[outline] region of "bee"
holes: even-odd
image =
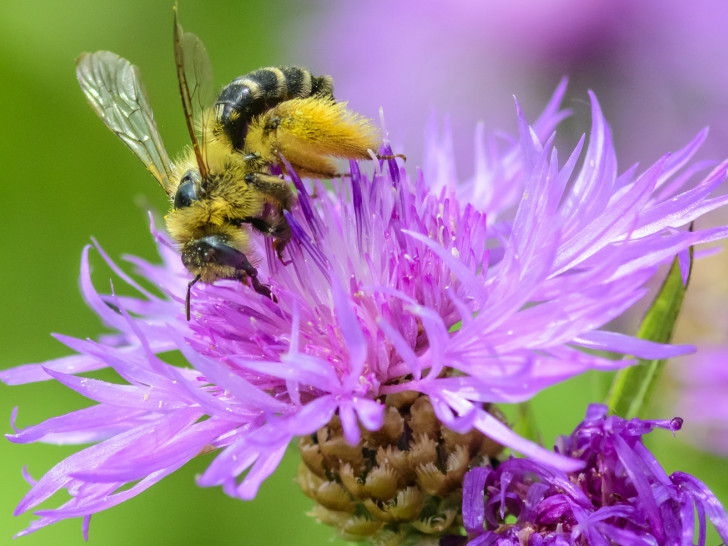
[[[372,123],[333,98],[333,82],[330,76],[315,76],[302,67],[277,67],[263,68],[237,78],[223,88],[215,100],[211,67],[207,53],[200,39],[180,26],[175,8],[174,29],[174,49],[177,77],[191,146],[172,163],[165,149],[138,68],[125,59],[109,51],[82,54],[77,60],[76,72],[79,83],[91,107],[103,121],[145,165],[169,196],[171,209],[165,217],[167,231],[180,248],[183,264],[193,276],[187,287],[186,316],[190,320],[190,290],[196,282],[211,283],[219,279],[235,279],[252,286],[255,292],[276,301],[269,287],[260,282],[257,270],[249,259],[251,229],[271,238],[280,259],[291,232],[284,215],[296,202],[287,180],[275,174],[274,168],[287,175],[289,166],[302,176],[329,178],[339,175],[332,158],[367,159],[381,146],[381,136]]]

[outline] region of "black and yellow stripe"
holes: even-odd
[[[256,70],[237,78],[223,88],[215,104],[215,113],[217,132],[225,134],[235,149],[243,150],[249,124],[254,117],[263,113],[284,101],[297,98],[306,98],[312,96],[333,96],[333,79],[329,76],[314,76],[304,67],[268,67]]]

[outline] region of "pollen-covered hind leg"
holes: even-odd
[[[251,123],[246,140],[246,153],[258,155],[267,164],[281,164],[281,157],[285,158],[301,176],[331,177],[336,175],[336,168],[329,158],[356,159],[369,159],[369,150],[379,150],[381,142],[379,130],[367,119],[348,109],[345,103],[335,102],[332,98],[311,97],[303,99],[293,99],[282,102],[258,117]]]

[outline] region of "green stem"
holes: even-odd
[[[639,359],[639,364],[620,370],[617,374],[612,385],[606,401],[611,415],[615,414],[625,419],[641,416],[649,403],[660,375],[667,360],[649,360]],[[652,305],[645,316],[638,333],[639,338],[660,343],[670,343],[681,308],[691,273],[688,274],[688,282],[683,286],[678,260],[676,256],[670,271]],[[692,270],[692,262],[693,252],[691,247],[690,252],[690,273]]]
[[[536,421],[533,409],[529,401],[518,403],[518,415],[513,430],[521,436],[531,440],[539,445],[543,445],[542,439]]]

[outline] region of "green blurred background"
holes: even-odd
[[[171,154],[187,143],[172,59],[172,3],[168,0],[43,2],[35,0],[6,7],[0,25],[2,152],[6,193],[2,218],[2,312],[0,316],[0,369],[59,357],[71,352],[49,336],[52,331],[79,337],[95,337],[103,330],[95,315],[84,304],[77,289],[81,250],[93,235],[114,259],[128,252],[153,260],[156,252],[148,231],[146,209],[164,210],[166,198],[135,157],[105,128],[87,105],[74,78],[74,58],[81,52],[108,48],[140,66],[160,128]],[[320,544],[330,541],[331,531],[304,516],[310,504],[293,483],[297,462],[294,452],[264,486],[255,502],[231,500],[218,489],[199,489],[193,481],[211,460],[210,456],[199,458],[138,497],[92,518],[89,541],[96,544]],[[215,0],[202,3],[179,2],[182,25],[204,39],[220,85],[257,66],[291,63],[290,45],[315,26],[320,4],[274,1],[238,2]],[[73,446],[17,445],[0,440],[2,487],[0,498],[0,544],[10,544],[12,535],[27,526],[32,517],[26,514],[14,519],[11,512],[28,488],[20,474],[23,464],[36,479],[56,462],[77,450]],[[590,401],[601,400],[609,378],[593,373],[545,393],[535,404],[547,446],[557,433],[571,431]],[[18,425],[22,427],[88,404],[85,399],[51,382],[12,388],[0,385],[0,430],[8,433],[11,408],[20,406]],[[714,469],[724,467],[724,461],[696,452],[667,433],[658,432],[651,443],[669,472],[680,469],[705,480],[722,500],[728,499],[728,476]],[[19,540],[23,544],[81,544],[81,520],[68,520]],[[96,253],[94,280],[99,288],[106,287],[110,274]],[[326,70],[317,59],[301,59],[299,55],[293,62],[304,62],[318,71]],[[60,496],[46,504],[52,507],[64,501]],[[533,112],[541,106],[528,105]]]

